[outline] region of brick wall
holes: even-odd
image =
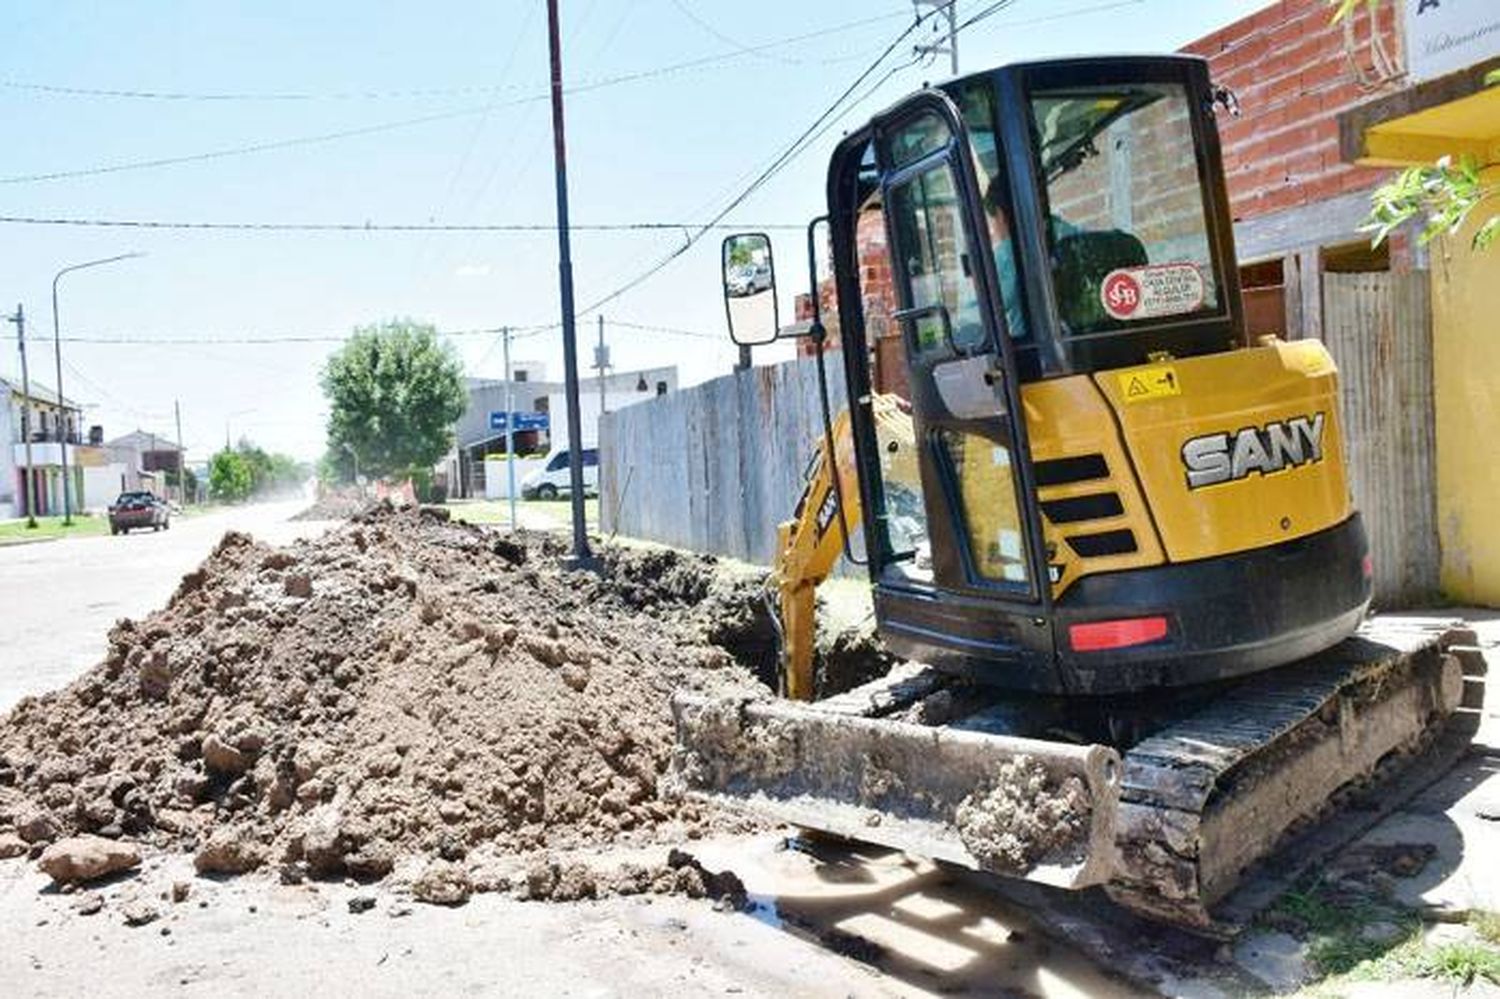
[[[1237,120],[1221,113],[1219,123],[1233,216],[1238,221],[1376,186],[1388,172],[1343,164],[1339,154],[1337,114],[1377,92],[1371,84],[1361,83],[1361,74],[1373,82],[1375,58],[1371,50],[1371,14],[1360,4],[1350,26],[1355,43],[1346,45],[1346,29],[1331,23],[1331,9],[1325,0],[1280,0],[1185,47],[1183,51],[1208,58],[1214,81],[1236,92],[1243,114]],[[1385,53],[1399,59],[1395,4],[1381,4],[1376,24]]]

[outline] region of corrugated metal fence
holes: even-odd
[[[730,375],[607,414],[600,423],[600,513],[602,530],[769,565],[774,557],[776,523],[788,518],[802,489],[804,469],[823,428],[813,359],[801,359]],[[836,417],[845,397],[841,358],[835,353],[827,359],[830,399]]]
[[[1343,424],[1355,503],[1365,517],[1375,569],[1377,607],[1413,606],[1437,594],[1439,583],[1439,546],[1437,529],[1432,351],[1428,275],[1420,272],[1405,274],[1386,273],[1328,274],[1323,275],[1324,340],[1340,369]]]

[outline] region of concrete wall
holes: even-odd
[[[753,368],[608,414],[601,422],[600,513],[602,530],[768,565],[774,558],[776,524],[790,516],[803,487],[802,476],[812,449],[822,433],[814,360],[800,359],[778,365]],[[836,352],[828,360],[830,399],[836,416],[844,400],[842,363]]]
[[[92,512],[102,512],[124,491],[123,486],[127,471],[126,465],[119,463],[103,465],[83,468],[83,508]]]
[[[484,463],[484,495],[486,499],[509,498],[509,476],[506,459],[486,459]],[[517,498],[521,493],[521,485],[526,475],[533,471],[545,467],[546,459],[516,459],[514,472]]]
[[[1442,586],[1448,597],[1464,602],[1500,607],[1500,446],[1495,439],[1500,430],[1500,284],[1500,246],[1483,253],[1470,250],[1471,235],[1488,215],[1477,211],[1465,231],[1434,244],[1431,265],[1434,320],[1434,365],[1437,436],[1437,490],[1438,520],[1442,552]],[[1490,183],[1500,182],[1500,168],[1486,174]]]

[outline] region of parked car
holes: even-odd
[[[123,492],[108,509],[111,533],[116,535],[137,528],[149,527],[154,530],[169,530],[171,511],[167,504],[148,491]]]
[[[570,492],[569,450],[564,448],[552,451],[543,468],[533,471],[522,479],[521,490],[523,499],[555,499]],[[598,449],[587,448],[582,451],[583,476],[585,496],[596,496],[598,487]]]
[[[730,275],[728,283],[728,290],[731,297],[748,297],[770,289],[772,285],[771,269],[769,265],[763,263],[743,265]]]

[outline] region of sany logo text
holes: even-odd
[[[1243,479],[1254,473],[1264,474],[1321,461],[1325,415],[1321,413],[1268,423],[1263,427],[1249,427],[1233,433],[1216,433],[1190,439],[1182,446],[1182,458],[1186,471],[1187,485],[1192,489]]]

